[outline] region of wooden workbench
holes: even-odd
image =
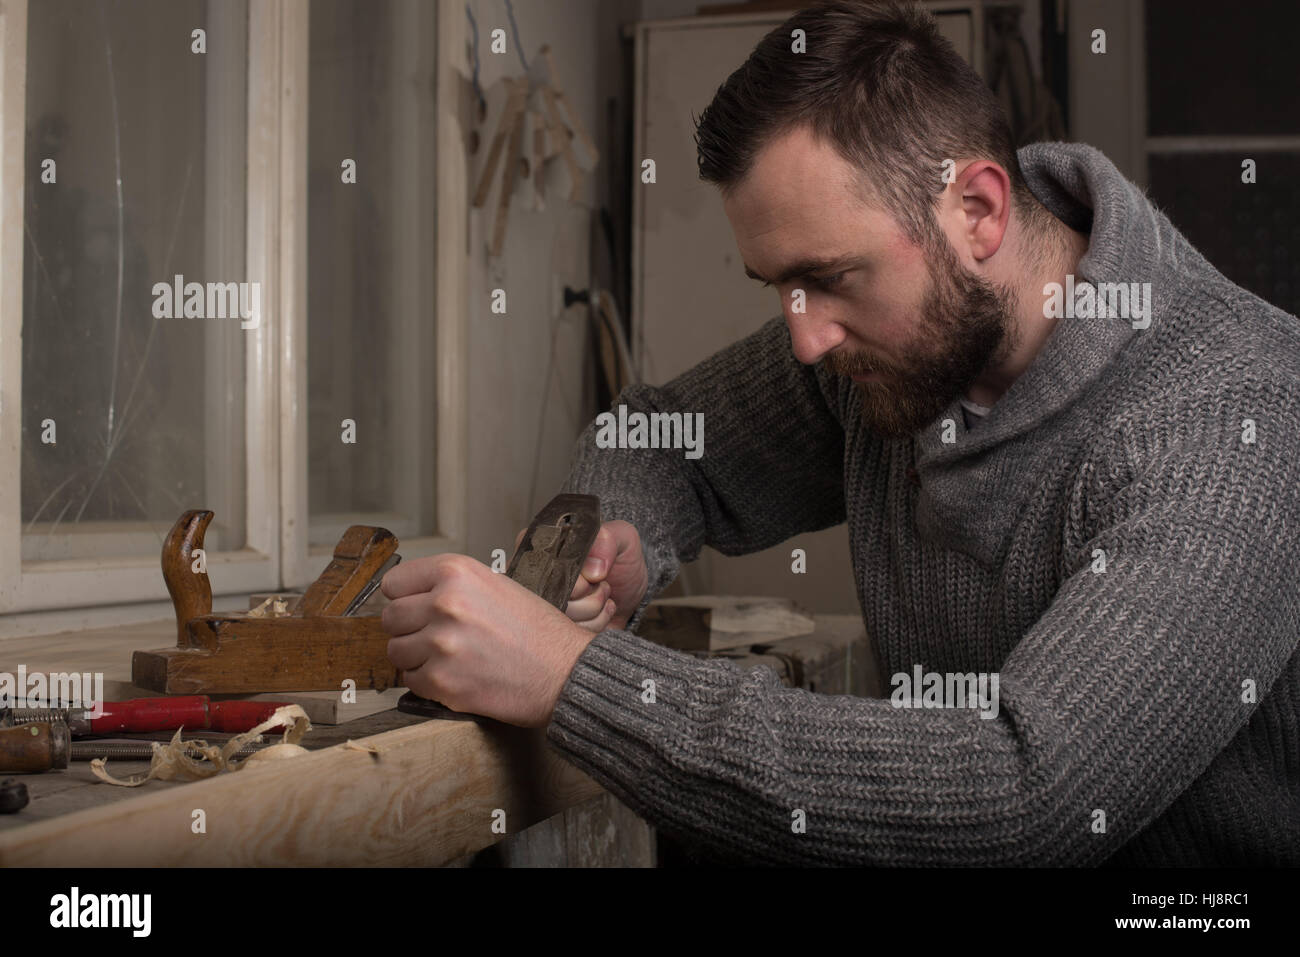
[[[333,727],[315,727],[302,742],[313,753],[189,783],[154,781],[134,790],[107,785],[94,778],[87,762],[72,762],[68,769],[16,776],[28,786],[32,802],[18,814],[0,816],[0,866],[340,866],[439,865],[455,862],[503,838],[493,827],[495,812],[504,811],[507,835],[605,794],[595,782],[558,757],[546,744],[542,731],[515,728],[488,721],[427,721],[391,710]],[[155,645],[174,623],[161,623],[0,642],[0,670],[104,672],[108,698],[129,692],[130,651]],[[120,778],[147,770],[148,762],[110,761],[108,770]],[[206,833],[193,833],[194,810],[206,814]],[[380,750],[378,755],[346,747],[349,738]]]
[[[155,781],[131,790],[95,780],[87,762],[74,762],[65,770],[15,776],[26,783],[33,801],[16,815],[0,815],[0,866],[435,866],[466,863],[475,853],[492,846],[501,863],[650,864],[655,860],[653,830],[588,777],[560,758],[546,743],[543,731],[514,728],[489,721],[431,721],[388,710],[332,727],[316,725],[301,743],[313,753],[189,783]],[[0,642],[0,670],[103,672],[108,701],[143,693],[129,684],[131,650],[164,645],[175,623],[158,623]],[[789,663],[802,658],[804,676],[792,681],[832,693],[880,694],[879,684],[857,616],[818,616],[816,635],[787,640],[774,655],[761,647],[731,655],[740,665],[766,664],[790,682]],[[108,770],[119,778],[146,772],[148,762],[110,761]],[[206,815],[206,834],[192,832],[197,809]],[[349,740],[380,750],[377,755],[347,747]],[[492,827],[505,811],[505,834]]]

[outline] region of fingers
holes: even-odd
[[[601,613],[606,606],[610,598],[611,588],[607,582],[601,582],[597,584],[589,584],[587,594],[570,600],[565,609],[565,613],[570,619],[580,623],[593,619]],[[584,580],[580,576],[579,583]]]
[[[382,609],[381,616],[381,625],[386,632],[396,638],[418,632],[433,621],[444,620],[446,616],[441,614],[437,603],[428,592],[397,599]]]
[[[570,618],[582,628],[593,633],[598,634],[608,628],[617,608],[615,602],[611,599],[606,599],[597,616],[586,618],[580,618],[570,613]]]
[[[639,538],[634,526],[623,520],[613,520],[603,523],[590,549],[582,570],[582,575],[591,581],[599,581],[603,579],[619,556],[633,547],[639,547]]]
[[[418,696],[435,701],[453,710],[461,710],[456,707],[460,697],[448,683],[440,671],[427,665],[414,669],[403,669],[400,678],[402,685]]]
[[[616,609],[616,603],[611,599],[607,600],[602,612],[598,617],[589,621],[579,622],[580,626],[594,633],[598,634],[608,628]]]
[[[467,556],[448,553],[402,562],[385,574],[379,590],[390,600],[432,591],[436,585],[456,583],[484,572],[491,574],[487,567]]]
[[[580,574],[577,578],[573,589],[569,597],[572,602],[586,597],[598,591],[603,583],[590,581]]]
[[[618,552],[618,541],[614,531],[611,527],[612,523],[603,523],[589,551],[581,571],[582,577],[591,582],[602,581],[613,564]]]
[[[389,661],[398,669],[402,671],[416,671],[427,661],[429,654],[429,647],[427,641],[422,641],[419,632],[391,639],[388,643],[387,650]]]

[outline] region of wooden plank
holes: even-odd
[[[606,793],[566,810],[562,816],[566,827],[566,864],[572,867],[654,867],[654,829],[643,819],[612,795]]]
[[[407,690],[402,687],[381,691],[358,689],[355,694],[355,700],[344,701],[342,691],[318,692],[285,692],[232,696],[243,700],[283,702],[297,704],[303,708],[313,725],[339,725],[395,708],[398,700]],[[227,696],[213,696],[223,699]]]
[[[884,697],[884,692],[873,646],[859,617],[850,615],[820,615],[815,633],[718,653],[695,652],[696,654],[726,658],[744,669],[759,665],[773,670],[785,684],[824,694],[847,694],[865,697]]]
[[[528,84],[526,78],[516,82],[516,88],[510,102],[508,120],[510,128],[508,142],[503,162],[497,211],[490,254],[497,258],[503,253],[508,223],[509,210],[518,180],[521,176],[519,161],[522,154],[525,123],[525,108]]]
[[[770,642],[813,632],[814,618],[788,599],[720,595],[705,595],[656,600],[648,606],[639,628],[639,634],[649,640],[675,649],[691,651],[718,651]]]
[[[656,834],[652,827],[611,794],[603,793],[597,797],[568,808],[564,812],[510,836],[474,855],[451,862],[448,866],[521,868],[526,867],[655,867]]]
[[[568,198],[569,202],[577,202],[580,196],[583,173],[574,153],[568,129],[560,115],[554,93],[549,87],[542,87],[543,101],[546,107],[552,129],[558,130],[561,154],[570,177],[570,190]]]
[[[603,793],[599,786],[548,748],[542,731],[468,721],[430,721],[362,739],[382,752],[378,756],[342,745],[195,783],[153,791],[152,783],[137,797],[0,833],[0,866],[135,867],[225,866],[431,866],[449,862],[495,843],[504,835],[493,831],[494,812],[503,811],[507,835]],[[206,812],[207,833],[191,832],[194,809]]]
[[[105,678],[129,679],[132,650],[143,645],[158,644],[163,645],[176,640],[176,622],[170,618],[141,624],[72,631],[50,635],[0,640],[0,671],[13,673],[21,663],[30,671],[74,671],[104,674]]]
[[[94,776],[87,761],[71,761],[69,768],[24,776],[23,780],[29,791],[31,803],[18,814],[0,816],[0,832],[20,829],[41,821],[54,819],[80,811],[140,797],[143,791],[107,785]],[[344,727],[314,726],[301,742],[309,750],[322,750],[342,743],[420,723],[421,719],[390,710],[382,714],[352,722]],[[121,779],[147,774],[149,762],[144,760],[130,761],[113,759],[108,769]],[[154,780],[143,792],[186,786],[189,782]],[[195,732],[184,737],[212,741],[212,736],[205,732]]]

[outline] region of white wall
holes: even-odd
[[[557,324],[555,371],[546,385],[551,342],[553,273],[576,289],[588,287],[591,220],[598,209],[596,177],[587,177],[580,206],[550,202],[544,212],[527,211],[516,198],[502,257],[490,262],[486,251],[495,215],[495,191],[485,209],[471,210],[470,323],[470,442],[469,555],[487,562],[494,547],[512,551],[516,534],[565,481],[575,438],[595,413],[588,358],[589,317],[584,306],[567,310]],[[516,17],[526,56],[531,60],[543,43],[551,46],[561,86],[603,152],[606,134],[604,101],[620,92],[619,25],[636,17],[636,0],[515,0]],[[485,90],[504,76],[522,72],[503,0],[469,0],[479,27],[481,82]],[[507,55],[490,54],[488,36],[497,26],[507,31],[509,50]],[[497,287],[507,290],[507,316],[490,312],[490,290]],[[529,499],[536,456],[537,488]],[[482,132],[484,153],[490,143],[490,129]],[[477,171],[478,157],[471,157],[470,169]]]

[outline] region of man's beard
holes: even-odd
[[[1015,347],[1014,294],[964,269],[945,240],[938,240],[927,253],[930,285],[921,309],[921,323],[900,364],[858,353],[832,353],[825,360],[829,372],[843,376],[881,373],[880,379],[855,383],[862,397],[865,426],[888,438],[906,438],[934,421],[958,395],[962,395],[994,358],[1004,358]]]

